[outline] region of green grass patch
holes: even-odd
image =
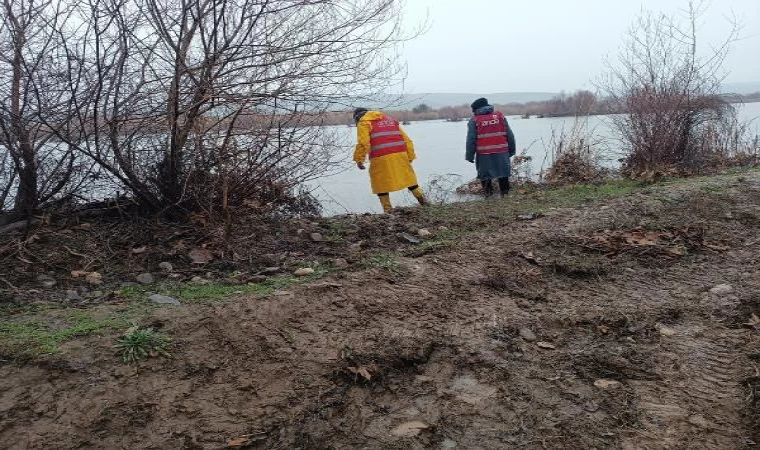
[[[398,262],[397,255],[390,253],[380,253],[370,256],[369,256],[362,261],[361,265],[366,268],[377,268],[388,272],[394,275],[403,275],[404,271]]]
[[[467,232],[477,228],[487,229],[496,226],[504,226],[503,220],[513,220],[517,214],[532,212],[541,213],[553,208],[566,207],[576,207],[581,205],[624,196],[633,192],[645,189],[645,185],[635,181],[620,179],[597,184],[572,185],[555,187],[526,188],[524,193],[511,194],[505,198],[448,204],[426,208],[420,213],[423,220],[434,223],[445,225],[455,232]]]
[[[325,268],[316,268],[314,274],[302,277],[296,277],[292,275],[272,277],[261,283],[237,284],[230,284],[214,282],[209,282],[204,284],[188,283],[177,283],[159,284],[151,286],[130,286],[122,288],[120,293],[123,298],[142,302],[146,301],[151,294],[156,293],[176,298],[181,301],[204,303],[224,300],[239,295],[267,296],[278,290],[297,284],[315,280],[323,277],[329,272]]]
[[[168,337],[162,333],[156,331],[151,328],[141,329],[134,324],[125,334],[119,337],[115,346],[120,353],[124,362],[131,364],[135,364],[141,359],[158,356],[170,357],[170,354],[165,350],[169,343]]]
[[[403,250],[404,256],[413,257],[418,257],[444,250],[452,247],[457,243],[458,238],[462,236],[462,232],[455,230],[447,230],[435,233],[433,237],[424,241],[420,244],[415,246],[409,247]]]
[[[84,311],[77,310],[70,312],[58,326],[37,321],[15,322],[8,321],[0,323],[0,353],[14,357],[32,357],[41,355],[58,353],[61,344],[80,336],[94,334],[103,331],[128,327],[129,323],[125,315],[117,315],[98,318],[91,315]]]
[[[708,184],[701,186],[700,189],[705,192],[712,193],[719,193],[726,192],[727,189],[726,186],[711,184]]]

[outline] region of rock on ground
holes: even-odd
[[[136,281],[140,283],[145,285],[154,283],[154,278],[152,274],[148,273],[142,273],[136,277]]]
[[[314,274],[315,272],[316,271],[312,268],[300,268],[294,271],[294,275],[300,277]]]
[[[723,297],[731,294],[734,292],[734,288],[728,284],[719,284],[710,289],[710,293],[719,297]]]
[[[159,304],[165,304],[180,305],[180,301],[178,299],[171,297],[159,294],[154,294],[149,296],[149,300],[154,303]]]
[[[537,340],[537,336],[534,332],[527,328],[521,328],[519,332],[520,336],[526,341],[529,342],[533,342]]]

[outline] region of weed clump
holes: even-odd
[[[166,349],[169,344],[169,339],[162,333],[156,331],[151,328],[141,329],[135,325],[125,332],[125,334],[118,338],[116,346],[125,362],[129,364],[135,364],[141,359],[158,356],[171,357]]]

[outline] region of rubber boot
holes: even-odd
[[[493,194],[493,185],[490,179],[488,180],[481,180],[481,184],[483,189],[484,196],[489,199]]]
[[[383,209],[384,213],[388,213],[387,214],[391,213],[392,207],[390,199],[389,194],[378,194],[378,197]]]
[[[501,198],[507,195],[510,189],[510,183],[509,178],[505,177],[503,178],[499,178],[498,180],[500,191]]]
[[[419,204],[423,206],[427,204],[427,202],[424,196],[423,192],[419,186],[411,186],[413,187],[409,187],[409,190],[414,196],[417,200]]]

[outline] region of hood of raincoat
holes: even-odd
[[[360,121],[371,121],[376,120],[381,118],[384,114],[378,111],[368,111],[361,117]]]
[[[477,115],[492,114],[494,111],[494,107],[491,105],[487,105],[476,109],[474,114]]]

